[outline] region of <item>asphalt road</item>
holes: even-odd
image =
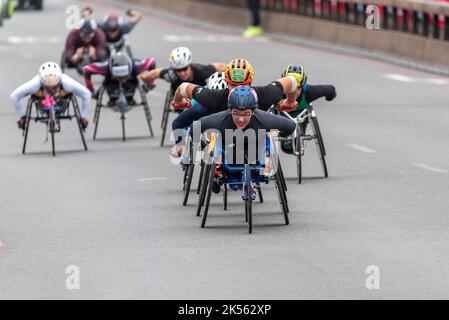
[[[222,212],[220,196],[214,196],[207,229],[200,229],[200,219],[195,216],[195,196],[188,207],[182,207],[181,170],[169,162],[169,147],[159,148],[161,109],[168,85],[161,81],[149,95],[156,138],[149,138],[142,110],[132,110],[127,121],[129,140],[123,144],[118,115],[104,110],[101,121],[98,141],[92,141],[92,125],[87,131],[89,151],[84,153],[74,122],[63,123],[63,130],[57,137],[57,157],[50,157],[50,144],[44,144],[44,125],[32,124],[27,155],[21,155],[22,136],[16,125],[17,118],[8,98],[12,90],[35,75],[40,64],[47,60],[58,60],[68,31],[64,28],[66,1],[48,1],[44,12],[19,12],[0,29],[0,299],[96,299],[105,298],[168,299],[336,299],[449,298],[449,217],[448,79],[376,62],[278,43],[266,38],[247,40],[238,35],[211,33],[147,14],[131,35],[132,48],[138,57],[154,56],[160,66],[166,66],[170,49],[183,45],[191,47],[196,62],[226,62],[235,57],[243,56],[250,60],[256,69],[255,84],[266,84],[278,77],[284,66],[290,63],[300,63],[307,67],[311,84],[330,83],[336,86],[339,97],[331,103],[320,101],[315,104],[325,140],[330,178],[322,179],[315,148],[308,148],[305,160],[305,178],[302,185],[297,184],[294,158],[284,157],[283,162],[289,185],[290,225],[284,226],[273,184],[265,188],[265,203],[254,205],[254,233],[249,236],[244,219],[244,208],[238,194],[232,194],[229,212]],[[80,290],[66,289],[66,268],[71,264],[80,268]],[[368,290],[366,267],[376,265],[380,272],[380,289]],[[110,11],[126,11],[117,4],[92,1],[98,19]],[[83,6],[86,2],[70,2]]]

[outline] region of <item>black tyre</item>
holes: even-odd
[[[198,180],[198,184],[196,193],[199,195],[200,194],[201,186],[203,178],[205,167],[205,166],[202,162],[201,164],[200,175]]]
[[[184,182],[184,195],[183,206],[186,206],[187,204],[192,182],[194,170],[194,164],[189,164],[185,170],[186,170],[186,176]]]
[[[260,185],[258,183],[257,188],[257,190],[260,203],[263,203],[264,201],[263,195],[262,193],[262,189]]]
[[[223,187],[224,187],[223,194],[223,207],[226,212],[227,209],[227,201],[228,193],[228,189],[226,184],[224,184]]]
[[[197,214],[196,214],[198,217],[201,216],[202,207],[204,206],[204,202],[206,194],[208,178],[209,178],[209,173],[211,169],[211,165],[205,165],[204,169],[203,176],[200,182],[200,191],[198,199],[198,203]]]
[[[214,179],[215,175],[215,166],[213,162],[210,166],[211,167],[209,170],[209,174],[207,177],[206,188],[206,197],[204,207],[204,212],[203,214],[201,228],[204,228],[206,223],[208,213],[209,209],[211,196],[212,192]]]
[[[312,122],[314,129],[316,137],[317,151],[318,151],[321,162],[324,175],[325,178],[328,178],[328,174],[327,165],[325,159],[325,149],[323,140],[320,131],[317,118],[316,117],[312,117]]]
[[[55,121],[51,120],[50,121],[49,126],[50,136],[51,134],[52,151],[52,155],[54,156],[56,155],[55,148]]]
[[[75,115],[79,129],[82,141],[84,148],[85,151],[88,151],[88,148],[85,140],[84,133],[84,128],[83,130],[80,118],[81,119],[79,108],[75,98],[72,98],[72,103]]]
[[[245,201],[245,214],[247,218],[248,225],[248,229],[250,234],[252,233],[252,203],[251,192],[252,194],[251,185],[251,170],[249,164],[246,164],[245,167],[246,175],[245,180],[246,184],[245,187],[245,191],[247,198]]]
[[[277,193],[282,212],[283,212],[285,221],[285,224],[288,225],[289,223],[288,211],[288,207],[285,193],[283,189],[282,183],[281,183],[278,175],[276,173],[275,178],[275,186]]]
[[[297,137],[295,142],[296,144],[296,149],[298,153],[296,156],[297,171],[298,183],[299,184],[301,184],[302,180],[302,162],[301,145],[301,141],[299,137]]]

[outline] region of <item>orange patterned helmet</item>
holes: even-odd
[[[227,66],[225,70],[225,79],[228,84],[237,85],[250,85],[253,79],[254,75],[254,70],[251,64],[246,60],[241,58],[237,58],[232,60]]]

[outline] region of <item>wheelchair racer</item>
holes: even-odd
[[[245,59],[234,59],[226,66],[225,75],[225,79],[228,85],[228,88],[217,90],[208,89],[201,86],[186,82],[179,86],[175,93],[172,104],[176,108],[191,108],[191,103],[190,99],[194,99],[210,112],[213,113],[227,110],[228,106],[228,97],[231,90],[240,85],[251,85],[254,77],[254,70],[251,64]],[[283,107],[294,109],[298,103],[296,100],[297,90],[297,82],[295,76],[288,76],[279,79],[263,87],[256,87],[252,88],[257,92],[259,109],[268,110],[272,105],[278,101],[280,96],[286,94],[286,98],[278,103]]]
[[[193,106],[189,109],[186,109],[181,112],[178,117],[173,120],[172,125],[172,131],[175,132],[178,130],[187,128],[195,121],[205,116],[212,114],[209,110],[200,105],[194,98],[191,102]],[[206,87],[213,90],[218,90],[227,88],[227,84],[224,78],[224,72],[217,72],[212,74],[207,81]],[[182,140],[183,135],[179,136],[174,138],[176,139],[175,144],[170,152],[171,155],[175,158],[180,157],[184,146],[180,146],[176,145]]]
[[[106,40],[104,32],[102,30],[97,28],[96,22],[90,18],[81,19],[80,28],[72,30],[67,37],[64,54],[64,62],[67,64],[68,68],[76,68],[81,61],[86,48],[88,48],[88,54],[91,62],[106,60]]]
[[[256,90],[247,85],[233,87],[229,94],[227,104],[228,109],[202,118],[198,122],[200,123],[201,133],[211,129],[217,130],[221,134],[223,147],[227,129],[233,130],[240,129],[243,133],[248,130],[255,130],[253,131],[263,130],[268,131],[275,130],[279,130],[280,136],[285,137],[292,134],[296,130],[296,125],[293,121],[281,116],[272,114],[258,109],[259,105],[258,95]],[[258,148],[258,143],[256,139],[256,145],[251,145],[249,141],[245,146],[245,154],[249,148]],[[217,194],[220,190],[220,186],[215,182],[212,189]],[[254,189],[251,197],[255,198],[256,191]],[[257,131],[254,137],[258,137]]]
[[[99,23],[99,28],[102,29],[106,36],[106,43],[116,43],[122,41],[124,35],[130,33],[138,22],[143,18],[141,13],[135,10],[130,9],[125,12],[130,17],[129,21],[123,21],[123,18],[118,15],[119,14],[114,13],[107,15],[101,23]]]
[[[171,88],[174,92],[182,83],[187,81],[202,86],[206,86],[206,81],[213,73],[224,71],[226,65],[222,63],[214,63],[206,65],[202,64],[192,63],[192,53],[187,47],[180,47],[175,49],[170,53],[169,60],[170,64],[169,68],[159,68],[145,72],[140,75],[141,80],[151,85],[158,78],[163,79],[171,84]]]
[[[108,61],[90,64],[84,67],[83,72],[86,86],[90,92],[94,92],[94,87],[91,78],[92,75],[103,75],[104,79],[103,84],[110,98],[109,105],[113,106],[118,98],[119,85],[122,84],[127,101],[131,105],[135,104],[133,97],[135,91],[139,84],[138,75],[143,72],[154,69],[156,67],[156,63],[155,59],[150,57],[142,60],[136,59],[131,59],[125,52],[119,52],[112,54]]]
[[[294,118],[296,117],[314,101],[324,96],[327,101],[332,101],[337,95],[334,85],[311,85],[307,84],[307,73],[303,66],[299,65],[291,64],[286,67],[282,73],[282,76],[292,76],[296,78],[299,87],[297,99],[298,104],[296,108],[281,107],[276,104],[277,110],[279,111],[286,111]],[[291,141],[283,141],[281,145],[283,151],[287,153],[292,153],[292,148]],[[308,118],[306,118],[304,122],[300,125],[301,132],[305,134],[308,122]]]
[[[47,97],[51,97],[58,103],[68,95],[71,93],[82,98],[82,107],[80,111],[81,120],[80,118],[81,125],[85,129],[88,125],[87,115],[90,106],[91,94],[85,87],[67,75],[62,73],[60,66],[56,63],[52,62],[46,62],[40,66],[38,74],[30,80],[13,91],[10,96],[10,101],[14,106],[19,117],[18,124],[19,129],[25,129],[26,121],[26,111],[20,101],[24,97],[32,95],[43,99]]]

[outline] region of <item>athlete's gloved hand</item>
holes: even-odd
[[[333,91],[333,93],[329,95],[327,95],[325,99],[328,101],[332,101],[337,95],[336,91]]]
[[[154,84],[144,83],[142,86],[142,90],[146,93],[147,93],[155,88],[157,86],[153,83]]]
[[[21,130],[25,129],[26,121],[26,116],[23,116],[17,121],[19,129],[23,129]]]
[[[285,111],[288,112],[294,111],[297,107],[298,106],[298,102],[295,100],[294,104],[292,104],[288,103],[287,99],[286,99],[279,101],[278,108],[279,112]]]
[[[81,117],[80,122],[82,129],[86,129],[88,125],[89,122],[88,121],[86,118],[82,118]]]
[[[186,108],[190,109],[192,108],[192,104],[190,99],[183,98],[179,103],[174,101],[173,99],[172,104],[172,105],[175,109],[182,110]]]
[[[94,93],[94,88],[92,83],[87,83],[89,84],[86,84],[87,89],[92,93]]]

